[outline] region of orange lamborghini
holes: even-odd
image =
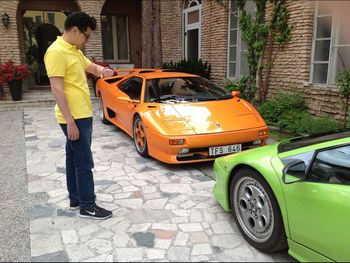
[[[153,69],[127,69],[115,71],[115,76],[97,80],[96,91],[99,103],[99,117],[104,124],[110,122],[124,131],[133,138],[136,150],[143,157],[151,156],[165,163],[181,163],[198,162],[211,160],[218,156],[235,152],[265,144],[267,137],[267,125],[251,104],[239,97],[239,92],[235,91],[231,93],[208,80],[197,75]]]

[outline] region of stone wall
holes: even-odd
[[[288,0],[287,8],[290,13],[290,18],[289,23],[293,25],[292,38],[290,42],[279,49],[271,73],[270,79],[268,85],[268,91],[267,98],[270,98],[278,92],[287,90],[296,89],[304,93],[305,100],[310,113],[319,116],[332,115],[339,119],[340,106],[338,94],[338,89],[334,86],[318,86],[310,83],[310,73],[311,65],[312,45],[314,24],[314,6],[315,2],[311,1],[294,1]],[[275,51],[278,46],[274,46]]]
[[[201,27],[201,58],[211,64],[211,79],[216,82],[221,83],[225,80],[226,76],[227,60],[227,47],[228,25],[228,6],[225,1],[209,0],[202,0]],[[163,62],[178,61],[183,58],[183,36],[182,23],[183,0],[176,0],[174,1],[161,1],[161,24],[162,52]]]
[[[0,1],[0,17],[6,12],[10,18],[10,22],[8,28],[5,28],[0,20],[0,53],[1,63],[5,62],[9,60],[13,60],[17,64],[24,63],[22,55],[21,59],[20,51],[19,34],[18,27],[17,12],[18,8],[19,0],[10,0],[6,1]]]
[[[101,24],[101,19],[100,17],[101,11],[106,0],[76,0],[77,3],[80,8],[80,10],[85,12],[92,16],[94,16],[97,21],[97,25],[96,29],[93,33],[86,46],[84,52],[86,56],[90,59],[95,56],[96,60],[102,61],[103,59],[102,43]]]
[[[223,1],[212,0],[202,1],[202,44],[201,53],[203,61],[207,61],[211,66],[211,80],[217,83],[221,84],[226,80],[227,64],[228,33],[228,9],[227,5],[223,4]]]
[[[162,56],[163,62],[168,62],[172,61],[176,62],[182,59],[183,55],[182,44],[183,39],[182,34],[182,10],[183,0],[175,0],[173,1],[161,1],[161,12],[160,16],[161,24]]]

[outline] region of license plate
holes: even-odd
[[[210,147],[209,150],[209,156],[213,156],[227,154],[236,152],[240,152],[241,150],[241,144],[236,144],[232,145],[220,146],[214,147]]]

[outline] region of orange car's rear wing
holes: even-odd
[[[141,68],[131,68],[133,69],[127,68],[122,68],[120,69],[114,70],[114,75],[120,76],[122,75],[139,74],[145,73],[162,72],[166,72],[173,71],[175,70],[169,69],[159,69]]]
[[[131,75],[137,74],[150,73],[168,72],[172,72],[175,70],[167,69],[158,69],[138,68],[122,68],[120,69],[114,70],[114,76],[106,78],[103,78],[103,82],[104,81],[110,84],[114,83],[122,79]]]

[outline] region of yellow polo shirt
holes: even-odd
[[[44,58],[46,69],[48,77],[63,77],[64,81],[64,90],[67,100],[69,109],[74,119],[78,119],[92,117],[93,115],[89,88],[87,84],[86,74],[85,70],[90,66],[91,61],[85,57],[81,50],[65,41],[60,35],[54,43],[48,48]],[[66,121],[57,104],[55,105],[55,113],[58,123],[64,124]]]

